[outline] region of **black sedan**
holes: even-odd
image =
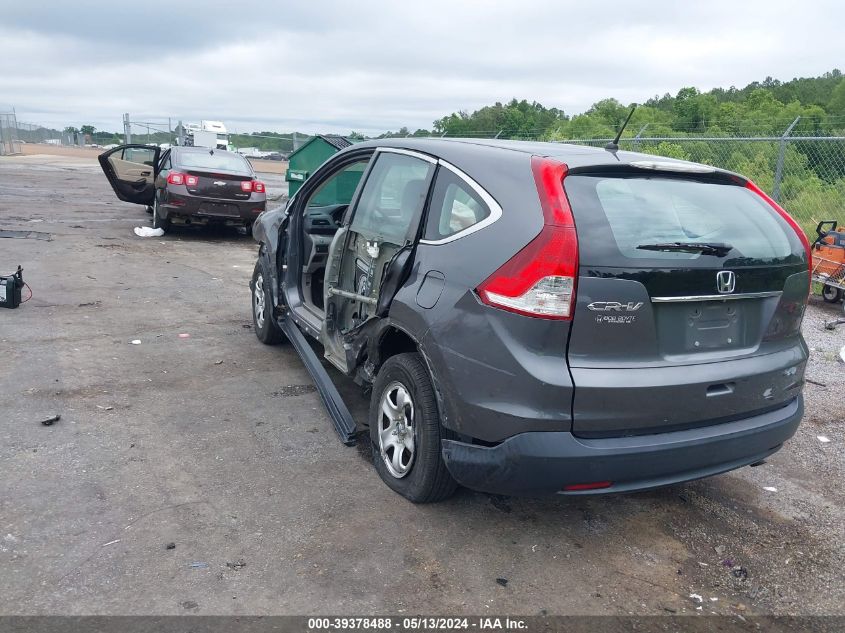
[[[168,229],[171,224],[189,225],[217,223],[235,226],[250,226],[266,205],[266,185],[258,179],[250,163],[239,154],[217,149],[178,146],[163,150],[157,146],[139,145],[122,145],[100,155],[99,161],[118,198],[127,202],[146,205],[152,210],[154,228]]]

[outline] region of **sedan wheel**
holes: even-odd
[[[407,475],[413,465],[415,454],[414,403],[407,389],[400,382],[392,382],[384,391],[381,398],[378,433],[380,454],[389,473],[394,477],[398,479]]]
[[[154,200],[153,211],[153,228],[160,228],[166,231],[170,226],[170,219],[163,219],[160,214],[160,207],[159,202],[157,196]]]

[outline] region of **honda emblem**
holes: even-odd
[[[725,270],[717,272],[716,279],[716,283],[717,291],[721,294],[728,294],[734,292],[735,288],[736,278],[734,271]]]

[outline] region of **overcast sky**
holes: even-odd
[[[469,110],[517,96],[578,114],[601,98],[614,97],[627,104],[692,85],[702,88],[741,86],[769,75],[784,80],[845,67],[845,3],[840,1],[650,0],[635,2],[522,0],[505,2],[438,0],[260,2],[256,0],[217,1],[43,1],[3,0],[0,12],[0,105],[14,105],[19,120],[59,127],[89,123],[100,129],[119,130],[123,111],[137,120],[223,120],[232,131],[357,131],[372,133],[405,126],[430,128],[433,120],[456,110]]]

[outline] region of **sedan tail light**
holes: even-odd
[[[544,227],[535,238],[480,285],[476,291],[485,304],[520,314],[539,318],[571,320],[575,301],[578,270],[578,244],[573,215],[562,184],[567,172],[566,165],[555,160],[534,156],[531,164],[544,216]]]
[[[185,175],[185,182],[186,186],[191,187],[196,187],[199,181],[199,177],[194,175]]]
[[[246,181],[241,181],[241,188],[243,192],[248,192],[265,193],[265,186],[263,182],[255,180],[250,180]]]
[[[185,175],[179,172],[171,171],[168,175],[167,179],[167,183],[173,185],[181,185],[185,184]]]

